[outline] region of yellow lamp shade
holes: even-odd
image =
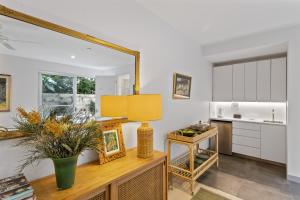
[[[128,115],[128,120],[134,121],[138,121],[143,122],[157,120],[161,119],[162,115],[162,100],[161,95],[155,94],[145,94],[141,95],[136,95],[128,96],[128,110],[127,117]]]
[[[101,110],[101,116],[106,117],[127,117],[127,96],[101,96],[100,100]]]

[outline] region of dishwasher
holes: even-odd
[[[232,155],[232,122],[224,121],[218,121],[212,120],[211,122],[211,126],[219,128],[218,129],[218,137],[219,143],[218,145],[219,149],[219,153],[228,155]],[[210,141],[210,147],[213,147],[215,143],[215,141],[216,140],[212,139]]]

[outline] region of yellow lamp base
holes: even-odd
[[[148,158],[153,156],[153,128],[148,125],[150,124],[146,122],[142,122],[141,126],[137,129],[137,156],[140,158]]]

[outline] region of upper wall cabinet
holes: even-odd
[[[271,85],[271,66],[270,60],[263,60],[257,62],[257,101],[270,101]]]
[[[277,58],[257,61],[245,63],[233,64],[235,65],[218,66],[213,68],[213,101],[242,101],[251,102],[255,101],[268,102],[270,101],[275,102],[285,102],[287,98],[286,91],[287,82],[286,73],[286,58]]]
[[[245,70],[243,62],[242,64],[237,64],[233,65],[233,87],[232,85],[233,91],[233,100],[236,101],[243,101],[245,97]]]
[[[271,101],[285,101],[286,99],[286,81],[287,83],[286,76],[286,58],[279,58],[275,59],[272,59],[271,62]]]
[[[248,62],[250,63],[245,63],[245,99],[243,100],[248,101],[256,101],[257,97],[256,98],[257,82],[257,71],[256,62]]]
[[[213,70],[213,100],[216,101],[231,101],[232,99],[232,80],[233,82],[232,73],[233,75],[232,67],[233,69],[232,65],[228,65],[226,66],[214,67]]]

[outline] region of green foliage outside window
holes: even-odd
[[[77,94],[95,94],[95,79],[93,78],[78,77],[77,80]]]
[[[64,76],[47,74],[43,74],[42,76],[42,80],[43,84],[42,85],[42,89],[43,93],[55,93],[68,94],[72,94],[73,92],[73,77]]]
[[[95,103],[92,96],[96,95],[95,94],[95,78],[65,76],[61,75],[47,74],[42,74],[41,79],[42,77],[42,99],[43,113],[48,113],[50,109],[54,111],[57,115],[62,116],[60,115],[71,114],[74,110],[74,106],[78,110],[82,109],[87,111],[94,116],[95,112]],[[77,87],[77,91],[74,91],[74,81],[76,81]],[[74,99],[74,95],[77,95],[78,99]],[[88,102],[85,102],[89,99],[92,99]]]
[[[43,74],[42,76],[43,88],[43,93],[53,93],[72,94],[73,92],[73,77],[64,76],[47,74]],[[93,78],[78,77],[77,80],[77,94],[95,94],[95,79]]]

